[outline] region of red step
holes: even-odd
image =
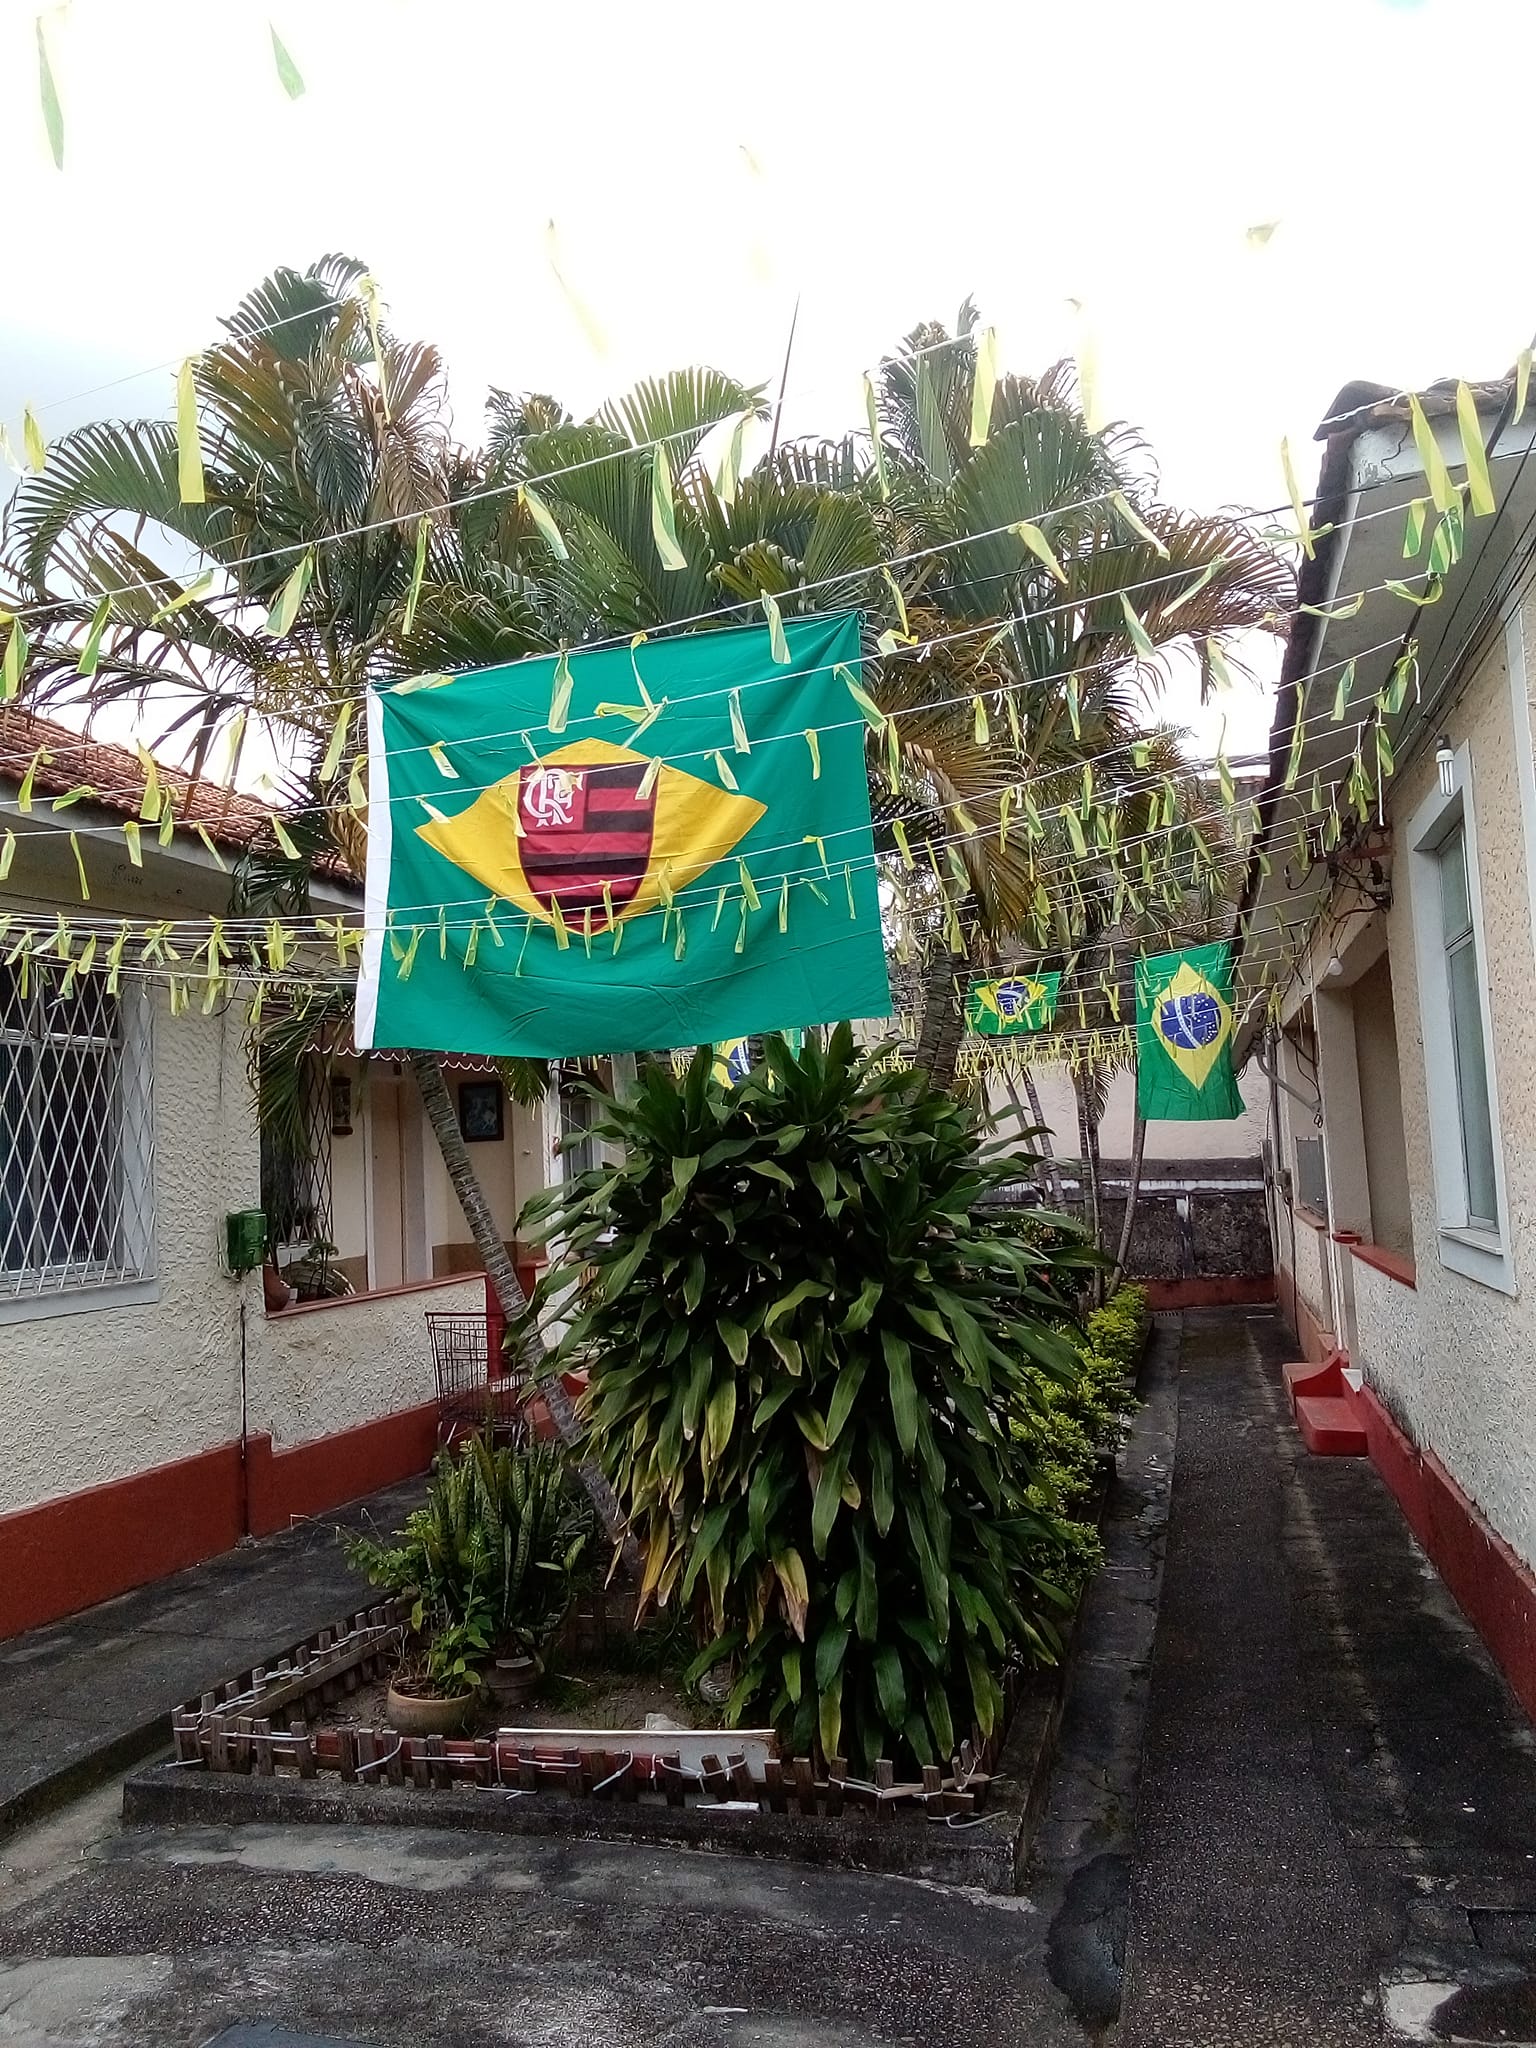
[[[1342,1373],[1347,1359],[1342,1351],[1336,1350],[1320,1364],[1307,1361],[1283,1364],[1282,1371],[1292,1403],[1302,1395],[1322,1395],[1344,1398],[1348,1392]]]
[[[1366,1430],[1357,1418],[1353,1403],[1345,1396],[1304,1394],[1295,1400],[1295,1415],[1303,1439],[1313,1454],[1325,1456],[1363,1456],[1367,1454]]]

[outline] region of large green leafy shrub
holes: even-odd
[[[1052,1513],[1031,1499],[1042,1383],[1074,1380],[1078,1353],[1065,1328],[1074,1284],[1095,1257],[1077,1236],[1042,1230],[1028,1212],[976,1217],[979,1199],[1020,1172],[1020,1159],[985,1159],[977,1116],[911,1070],[887,1071],[840,1027],[824,1053],[810,1046],[798,1060],[771,1040],[765,1064],[734,1090],[720,1087],[701,1052],[681,1083],[652,1067],[602,1128],[624,1157],[534,1201],[522,1228],[561,1247],[538,1300],[570,1318],[558,1345],[560,1367],[588,1369],[591,1445],[627,1511],[644,1555],[643,1601],[687,1603],[710,1661],[734,1660],[727,1717],[766,1716],[800,1749],[846,1756],[860,1769],[879,1757],[948,1758],[959,1730],[996,1726],[1008,1658],[1054,1652],[1049,1612],[1062,1596],[1034,1570],[1034,1546],[1056,1526]]]
[[[459,1690],[475,1682],[476,1669],[494,1650],[538,1654],[568,1613],[593,1529],[590,1509],[571,1484],[566,1455],[560,1446],[535,1443],[494,1448],[476,1434],[437,1453],[424,1505],[411,1513],[391,1543],[363,1536],[347,1538],[348,1557],[377,1585],[412,1598],[411,1623],[428,1677],[441,1686]]]

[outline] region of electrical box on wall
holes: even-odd
[[[267,1218],[261,1209],[228,1213],[225,1220],[227,1263],[234,1274],[243,1274],[260,1269],[265,1261]]]

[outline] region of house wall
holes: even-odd
[[[525,1109],[506,1098],[503,1107],[504,1138],[500,1141],[478,1141],[470,1147],[471,1157],[505,1241],[515,1241],[517,1219],[525,1202],[546,1184],[545,1142],[542,1109]],[[433,1274],[448,1274],[478,1269],[480,1263],[440,1154],[429,1138],[424,1165],[428,1240]],[[459,1083],[470,1076],[451,1071],[448,1082],[456,1103]]]
[[[1354,986],[1352,991],[1372,1241],[1411,1260],[1413,1252],[1413,1230],[1402,1107],[1391,957],[1384,955]]]
[[[349,1135],[332,1132],[332,1230],[337,1249],[337,1262],[355,1289],[364,1290],[369,1286],[368,1259],[369,1206],[371,1194],[368,1171],[364,1094],[366,1082],[364,1062],[338,1062],[334,1070],[350,1082],[352,1131]]]
[[[1297,1334],[1309,1355],[1319,1356],[1316,1324],[1327,1287],[1322,1260],[1330,1258],[1340,1286],[1340,1335],[1371,1394],[1420,1457],[1431,1459],[1470,1520],[1504,1545],[1524,1570],[1536,1563],[1536,1309],[1536,1037],[1529,1023],[1536,961],[1519,740],[1530,741],[1529,699],[1513,700],[1504,635],[1497,631],[1470,670],[1467,686],[1437,722],[1454,747],[1469,746],[1505,1197],[1516,1292],[1475,1280],[1445,1264],[1433,1162],[1414,925],[1415,872],[1407,847],[1408,822],[1436,786],[1433,747],[1423,747],[1392,783],[1390,803],[1395,835],[1391,904],[1384,921],[1392,994],[1390,1018],[1384,1008],[1385,977],[1374,968],[1353,982],[1356,1061],[1368,1167],[1371,1243],[1340,1243],[1296,1220],[1294,1260],[1285,1223],[1281,1229],[1282,1299],[1295,1293]],[[1298,974],[1293,1006],[1309,987],[1330,987],[1325,971],[1333,957],[1352,975],[1351,948],[1370,943],[1361,919],[1320,931]],[[1392,1162],[1387,1067],[1395,1051],[1401,1105],[1401,1180]],[[1359,1172],[1336,1130],[1330,1173]],[[1520,633],[1536,644],[1536,615],[1528,602]],[[1536,645],[1527,671],[1536,675]]]
[[[236,1280],[221,1264],[225,1213],[260,1205],[260,1160],[240,1004],[224,1004],[206,1018],[197,1004],[173,1019],[163,991],[151,993],[156,1270],[141,1299],[111,1301],[84,1293],[0,1306],[0,1638],[67,1614],[230,1547],[246,1532],[260,1534],[426,1468],[435,1443],[436,1416],[426,1310],[484,1313],[484,1277],[458,1278],[266,1315],[260,1273]],[[89,843],[93,911],[192,915],[223,907],[229,883],[210,865],[166,859],[146,843],[143,871],[122,865]],[[79,909],[67,839],[62,848],[29,846],[0,897],[0,911]],[[344,1257],[366,1254],[365,1148],[354,1103],[354,1137],[336,1139],[336,1229]],[[243,1357],[246,1431],[241,1444]]]
[[[239,1428],[239,1286],[221,1270],[219,1238],[225,1211],[255,1205],[259,1165],[253,1118],[236,1114],[249,1100],[238,1019],[229,1013],[170,1017],[164,995],[155,995],[152,1029],[155,1122],[155,1222],[158,1247],[158,1288],[152,1301],[84,1310],[75,1306],[87,1296],[61,1298],[58,1312],[11,1321],[0,1306],[0,1446],[0,1515],[207,1450],[236,1436]]]
[[[1373,1277],[1358,1304],[1358,1364],[1412,1440],[1433,1450],[1476,1508],[1527,1563],[1536,1562],[1536,1406],[1530,1373],[1536,1335],[1530,1262],[1536,1255],[1530,1224],[1536,1208],[1536,1046],[1529,1010],[1536,968],[1510,679],[1503,636],[1498,635],[1483,654],[1468,690],[1442,723],[1454,746],[1470,745],[1489,992],[1509,1228],[1518,1293],[1510,1295],[1451,1270],[1439,1257],[1440,1231],[1430,1140],[1428,1096],[1415,968],[1411,864],[1399,850],[1388,929],[1393,977],[1416,1287],[1411,1291]],[[1407,820],[1434,788],[1434,761],[1428,750],[1409,766],[1394,794],[1394,818]]]

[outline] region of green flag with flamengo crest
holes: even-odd
[[[369,832],[364,947],[358,989],[356,1044],[504,1056],[563,1057],[698,1044],[849,1018],[882,1018],[891,1014],[864,756],[865,722],[848,687],[859,682],[860,621],[849,615],[706,632],[535,659],[462,676],[417,678],[369,695]]]
[[[1233,1029],[1231,948],[1223,942],[1137,961],[1138,1110],[1146,1121],[1231,1119],[1244,1110],[1232,1063],[1231,1044]]]

